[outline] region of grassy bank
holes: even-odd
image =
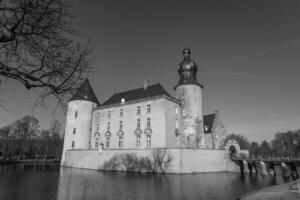
[[[263,190],[254,191],[249,193],[245,195],[240,198],[242,200],[299,200],[300,198],[300,192],[298,186],[297,181],[292,181],[287,183],[262,189]],[[298,180],[299,182],[300,184],[300,180]]]

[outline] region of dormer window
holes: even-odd
[[[121,100],[121,104],[124,104],[126,102],[125,98],[122,98]]]
[[[204,130],[207,131],[208,131],[208,126],[204,126]]]

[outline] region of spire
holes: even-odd
[[[92,88],[88,79],[85,79],[85,80],[82,84],[77,90],[77,91],[69,101],[80,100],[85,100],[93,102],[98,104],[99,105],[100,105],[98,100]]]
[[[178,83],[175,87],[175,89],[179,86],[185,84],[194,84],[198,85],[203,88],[203,87],[197,80],[197,70],[198,70],[197,66],[195,62],[191,60],[190,55],[191,55],[191,51],[189,48],[185,48],[184,50],[183,48],[183,57],[184,55],[183,61],[179,64],[178,68],[178,72],[180,77],[180,79]]]

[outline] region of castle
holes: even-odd
[[[226,134],[226,130],[224,125],[220,119],[219,112],[203,116],[202,110],[202,94],[203,86],[197,81],[197,64],[190,59],[191,52],[189,48],[183,49],[183,61],[178,65],[179,80],[178,84],[174,87],[175,93],[175,97],[171,96],[160,84],[150,85],[149,86],[145,83],[144,87],[115,94],[100,104],[88,80],[85,81],[69,101],[68,106],[63,154],[62,161],[63,166],[75,166],[66,155],[68,153],[79,156],[80,152],[85,151],[89,154],[94,154],[103,164],[103,159],[109,159],[102,155],[106,153],[112,155],[130,151],[139,154],[148,150],[159,149],[172,149],[175,151],[179,149],[183,152],[197,149],[201,153],[209,157],[206,150],[215,150],[219,156],[222,147],[222,142]],[[92,152],[103,152],[98,156]],[[92,159],[90,156],[85,159]],[[210,153],[212,157],[214,153]]]

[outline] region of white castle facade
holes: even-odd
[[[197,80],[197,66],[195,62],[190,59],[190,49],[183,49],[184,59],[178,66],[179,80],[178,84],[174,87],[175,93],[175,97],[171,96],[160,84],[150,85],[145,84],[144,87],[115,94],[100,104],[90,85],[88,80],[85,81],[74,96],[69,101],[68,106],[63,154],[62,161],[63,166],[99,169],[103,169],[103,165],[115,156],[124,153],[130,153],[139,156],[147,156],[151,150],[160,149],[167,149],[178,162],[182,162],[182,156],[191,155],[191,159],[196,156],[200,163],[206,159],[210,159],[211,166],[215,163],[222,163],[225,151],[220,149],[224,147],[222,142],[226,135],[226,131],[224,125],[220,119],[218,111],[212,114],[203,116],[202,93],[203,87]],[[201,169],[197,170],[197,165],[193,171],[226,171],[226,165],[222,167],[214,170],[205,170]],[[172,172],[179,173],[184,172],[174,164]],[[79,160],[85,158],[85,163],[76,159],[76,156]],[[188,153],[195,150],[199,153]],[[219,160],[215,162],[211,158]]]

